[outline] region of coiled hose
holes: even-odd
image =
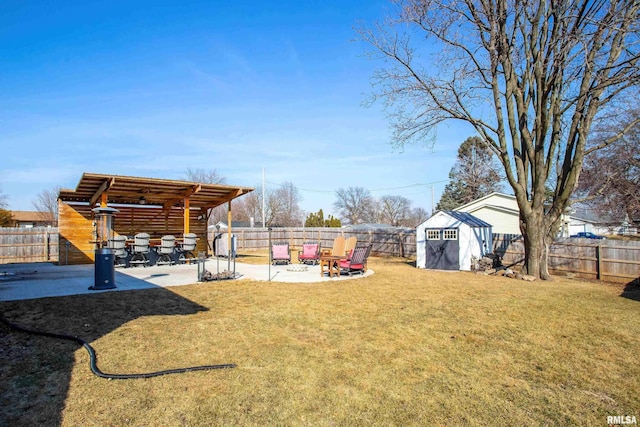
[[[29,329],[13,323],[9,321],[0,315],[0,321],[13,330],[25,333],[59,339],[67,340],[75,342],[83,346],[89,354],[90,358],[90,366],[92,373],[101,378],[112,379],[136,379],[157,377],[163,375],[184,373],[188,372],[208,370],[227,369],[235,368],[236,364],[227,364],[209,365],[172,369],[148,373],[132,374],[110,374],[102,372],[97,365],[97,356],[95,351],[89,343],[81,338],[74,336]]]

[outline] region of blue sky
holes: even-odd
[[[216,169],[232,185],[253,186],[261,182],[264,167],[268,187],[290,180],[298,187],[303,198],[301,206],[304,210],[332,212],[336,189],[354,186],[369,188],[375,198],[388,194],[409,197],[415,206],[431,210],[431,183],[434,183],[436,202],[444,187],[458,147],[470,133],[462,133],[455,123],[439,129],[435,148],[417,144],[400,151],[391,147],[389,124],[379,105],[368,108],[361,106],[370,89],[370,77],[377,64],[363,57],[366,46],[355,41],[354,26],[382,18],[392,6],[384,1],[287,1],[271,2],[171,1],[47,2],[5,1],[0,19],[0,144],[1,148],[0,187],[13,210],[30,210],[39,192],[57,185],[74,189],[83,172],[89,172],[175,179],[184,178],[187,168]]]

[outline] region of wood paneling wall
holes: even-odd
[[[83,204],[76,204],[59,202],[59,251],[61,264],[77,264],[90,263],[94,262],[95,238],[94,217],[90,206]],[[113,206],[120,211],[114,216],[114,230],[116,234],[132,237],[136,234],[142,232],[149,233],[152,238],[158,238],[170,234],[180,238],[183,234],[184,210],[178,207],[165,210],[159,207],[143,206],[138,207],[124,206]],[[207,238],[206,220],[198,220],[200,210],[194,209],[189,211],[190,225],[190,232],[198,235],[197,252],[208,252]]]
[[[71,205],[59,201],[58,208],[59,216],[58,220],[59,238],[59,264],[81,264],[92,263],[94,259],[94,252],[95,247],[92,241],[95,240],[93,222],[91,208],[87,205]]]

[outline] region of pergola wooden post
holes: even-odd
[[[184,199],[184,219],[183,234],[187,235],[190,231],[189,215],[190,207],[190,202],[188,197]]]
[[[227,216],[228,222],[227,220],[228,228],[228,237],[227,235],[228,243],[228,252],[229,250],[228,256],[230,259],[230,253],[233,252],[232,241],[232,215],[231,204],[231,200],[229,200],[228,203],[228,211]]]

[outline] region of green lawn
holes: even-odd
[[[144,372],[203,364],[236,363],[237,369],[180,374],[140,380],[105,380],[91,375],[86,352],[72,343],[15,333],[0,325],[0,425],[122,426],[293,425],[605,425],[608,415],[640,415],[640,292],[633,290],[620,297],[624,287],[559,278],[546,282],[528,282],[463,273],[432,272],[414,268],[408,260],[372,258],[369,265],[377,274],[358,280],[310,284],[298,284],[241,280],[144,291],[105,293],[0,304],[0,311],[13,321],[36,328],[74,334],[92,341],[102,371],[117,373]]]

